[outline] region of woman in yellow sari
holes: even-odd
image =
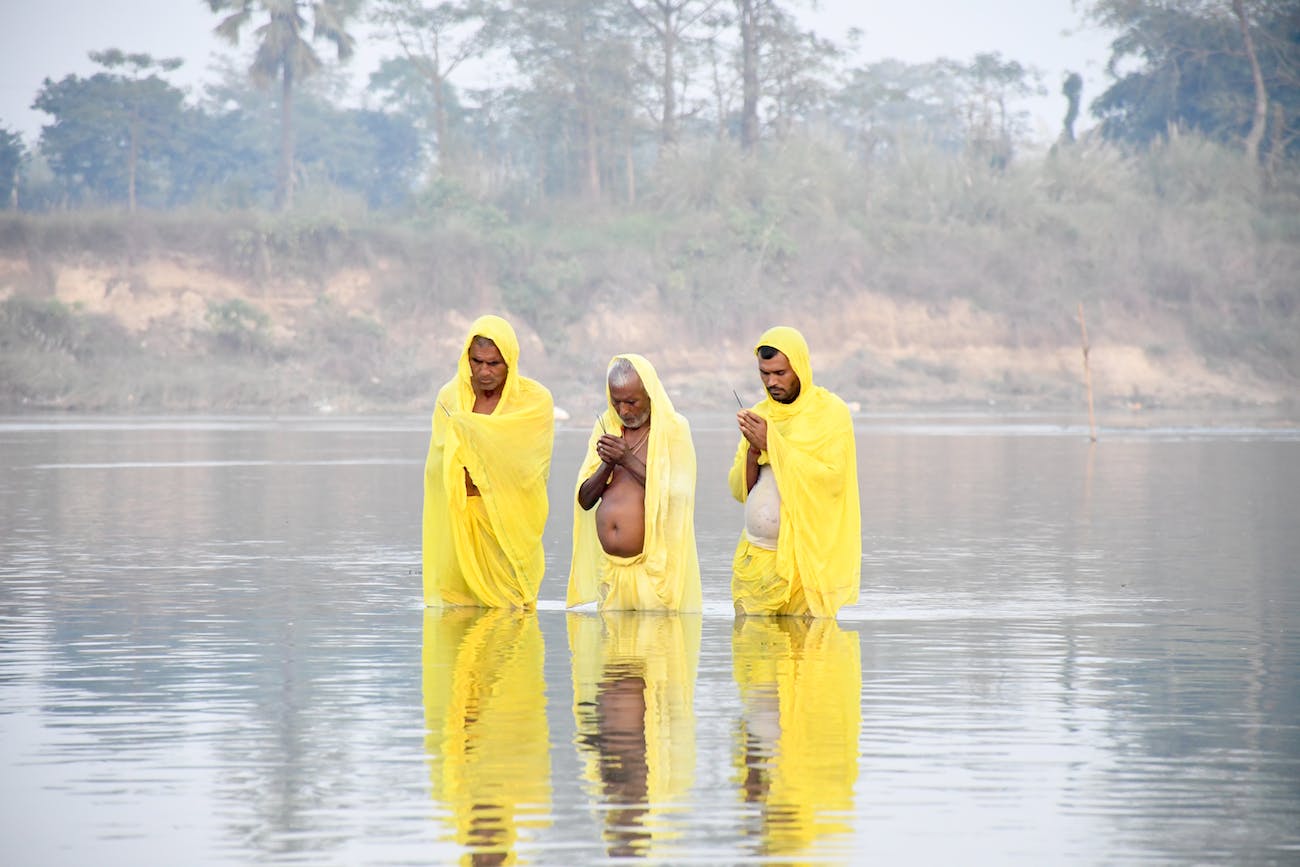
[[[425,605],[534,608],[545,566],[542,538],[548,511],[547,484],[554,432],[553,399],[546,388],[518,373],[519,344],[514,329],[502,318],[489,315],[478,318],[471,326],[458,365],[458,375],[440,389],[432,418],[432,431],[425,469],[423,528],[423,577]]]

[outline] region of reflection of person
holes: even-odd
[[[606,821],[604,833],[609,856],[648,855],[653,842],[673,836],[662,813],[692,787],[695,762],[693,696],[702,623],[698,615],[608,611],[595,615],[572,613],[567,618],[573,670],[574,710],[578,745],[592,796]]]
[[[548,389],[518,373],[519,344],[512,326],[498,316],[482,316],[471,325],[455,377],[440,389],[433,412],[431,441],[425,468],[423,531],[423,575],[425,605],[462,605],[530,608],[535,605],[544,569],[542,538],[548,507],[546,484],[550,465],[554,427],[553,401]]]
[[[607,373],[607,408],[593,428],[584,462],[579,472],[574,511],[573,550],[567,597],[569,607],[598,599],[602,610],[700,611],[701,585],[694,531],[695,455],[688,421],[674,409],[651,363],[639,355],[629,354],[612,359]]]
[[[852,811],[854,786],[858,772],[858,740],[861,721],[861,662],[858,636],[830,619],[739,617],[733,628],[733,669],[743,708],[736,758],[743,800],[762,806],[759,854],[774,855],[797,852],[824,835],[851,831],[839,818]]]
[[[745,507],[745,527],[734,555],[732,591],[738,614],[777,614],[834,617],[842,606],[858,600],[861,566],[860,514],[854,433],[850,410],[840,398],[813,382],[808,347],[802,335],[794,328],[779,326],[764,332],[755,351],[766,397],[751,409],[742,409],[737,416],[741,437],[728,479],[733,494]]]
[[[457,842],[468,849],[466,862],[476,864],[514,864],[520,829],[548,827],[551,804],[549,737],[545,703],[543,639],[535,612],[452,608],[426,609],[424,617],[422,667],[427,750],[433,793],[454,825]]]

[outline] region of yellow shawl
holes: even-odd
[[[519,346],[514,330],[503,318],[487,315],[472,323],[458,363],[458,375],[440,389],[432,418],[432,431],[425,471],[423,527],[423,576],[425,605],[476,605],[490,607],[534,607],[545,567],[542,536],[548,513],[547,484],[554,431],[553,398],[544,386],[518,373]],[[491,414],[473,413],[475,399],[468,359],[469,346],[476,334],[493,340],[509,368],[499,403]],[[494,541],[504,557],[505,568],[476,557],[470,534],[463,470],[467,469],[481,493]]]
[[[790,587],[796,579],[801,582],[811,614],[818,617],[834,617],[841,606],[858,601],[861,570],[861,529],[854,432],[851,413],[843,401],[825,388],[814,385],[807,342],[796,329],[780,325],[765,332],[755,346],[770,345],[785,354],[801,383],[799,396],[788,405],[766,396],[751,409],[767,421],[767,450],[759,459],[760,464],[771,464],[781,499],[780,521],[776,555],[777,573]],[[729,484],[734,497],[743,504],[747,497],[745,470],[748,442],[742,435],[729,475]]]
[[[580,753],[592,798],[602,806],[611,853],[647,855],[651,841],[675,837],[663,816],[690,791],[695,777],[695,720],[693,700],[702,628],[700,615],[630,611],[611,611],[598,614],[570,613],[567,618],[572,667],[575,722]],[[645,714],[639,725],[643,739],[628,730],[628,720],[614,721],[603,719],[603,693],[629,685],[640,692]]]
[[[423,629],[422,681],[426,726],[425,742],[434,799],[441,804],[460,844],[470,850],[461,861],[469,864],[476,856],[495,855],[494,863],[516,863],[519,829],[549,826],[552,788],[545,695],[543,638],[535,612],[450,608],[425,610]]]
[[[694,528],[694,498],[696,478],[696,460],[688,421],[675,411],[651,363],[640,355],[627,354],[611,359],[610,365],[624,357],[634,366],[651,400],[651,429],[647,454],[645,501],[644,571],[666,611],[693,612],[701,610],[702,592]],[[618,433],[622,423],[613,407],[606,380],[607,408],[593,428],[574,490],[573,550],[566,603],[569,607],[596,600],[604,553],[596,531],[595,508],[584,510],[577,503],[577,489],[601,464],[595,445],[604,432]]]
[[[861,665],[859,636],[828,619],[746,617],[738,621],[733,632],[733,671],[745,712],[745,725],[736,741],[736,767],[744,798],[764,805],[764,854],[793,853],[804,849],[823,835],[852,831],[844,817],[852,813],[854,787],[858,773],[858,741],[861,724]]]

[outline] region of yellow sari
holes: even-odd
[[[786,405],[767,396],[751,409],[767,421],[767,450],[759,458],[759,464],[771,467],[780,496],[780,517],[775,552],[751,544],[743,531],[733,559],[733,598],[748,614],[784,614],[835,617],[841,606],[858,601],[861,572],[861,529],[854,432],[850,410],[840,398],[813,382],[808,346],[800,333],[793,328],[779,326],[766,331],[755,346],[770,345],[786,355],[802,386],[795,401]],[[742,435],[728,478],[733,496],[742,503],[747,499],[745,465],[749,444]]]
[[[648,855],[653,844],[674,838],[663,817],[688,793],[694,781],[695,753],[693,698],[702,626],[700,615],[653,612],[609,611],[596,614],[570,613],[567,620],[573,671],[574,713],[579,749],[591,798],[602,808],[609,856]]]
[[[854,787],[858,773],[858,741],[861,724],[861,666],[859,637],[829,619],[744,617],[736,622],[733,632],[733,669],[743,708],[742,727],[737,733],[735,766],[743,800],[761,805],[761,854],[778,855],[806,852],[821,836],[851,832],[846,817],[852,813]]]
[[[467,865],[484,856],[498,864],[516,864],[520,829],[539,829],[550,825],[551,781],[543,669],[544,643],[535,612],[452,608],[424,610],[422,671],[426,732],[425,745],[429,763],[433,798],[444,806],[457,843],[467,849],[461,860]]]
[[[595,523],[596,507],[584,511],[577,501],[577,490],[601,464],[595,445],[604,431],[617,432],[622,424],[607,393],[607,409],[593,426],[586,454],[575,485],[572,558],[566,601],[568,607],[599,600],[602,610],[645,610],[699,612],[703,601],[694,527],[696,460],[688,421],[675,411],[651,363],[639,355],[627,354],[613,358],[609,365],[624,357],[634,366],[651,401],[651,422],[646,463],[644,546],[641,554],[631,558],[611,557],[601,547]]]
[[[511,326],[498,316],[482,316],[472,324],[458,363],[458,375],[440,389],[432,418],[432,430],[425,470],[423,525],[423,579],[425,604],[528,608],[535,606],[545,565],[542,538],[548,511],[547,484],[554,431],[553,401],[548,389],[518,373],[519,344]],[[467,353],[475,335],[493,340],[508,367],[500,401],[491,414],[473,413],[475,399]],[[463,479],[467,469],[482,497],[468,497]]]

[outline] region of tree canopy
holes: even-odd
[[[51,116],[32,157],[54,176],[44,192],[23,201],[166,207],[191,202],[292,207],[296,190],[333,188],[385,209],[444,200],[450,190],[509,208],[564,198],[631,202],[660,184],[677,154],[733,141],[744,159],[799,137],[832,135],[864,164],[898,157],[919,143],[1002,170],[1032,143],[1025,100],[1045,92],[1039,71],[995,52],[916,63],[862,56],[853,40],[832,41],[799,26],[795,0],[253,0],[203,0],[219,17],[216,31],[232,41],[250,40],[251,63],[199,94],[185,94],[166,80],[175,62],[114,48],[96,54],[100,73],[45,81],[34,105]],[[1300,7],[1285,0],[1097,0],[1080,4],[1088,16],[1114,31],[1109,86],[1089,105],[1102,136],[1142,148],[1174,129],[1193,131],[1257,155],[1273,166],[1300,147]],[[324,44],[341,63],[351,54],[362,22],[387,50],[357,106],[324,86],[337,68],[317,53]],[[1083,97],[1078,81],[1061,93],[1062,143],[1069,144]],[[470,66],[479,69],[477,88],[461,81]]]
[[[1101,122],[1102,134],[1109,138],[1143,145],[1176,129],[1198,132],[1216,141],[1246,144],[1253,132],[1257,139],[1250,148],[1257,150],[1261,136],[1278,156],[1294,150],[1300,137],[1300,5],[1284,0],[1166,0],[1138,3],[1133,0],[1100,0],[1087,5],[1091,17],[1117,31],[1107,69],[1115,81],[1093,102],[1091,111]],[[1263,117],[1256,121],[1263,97]]]

